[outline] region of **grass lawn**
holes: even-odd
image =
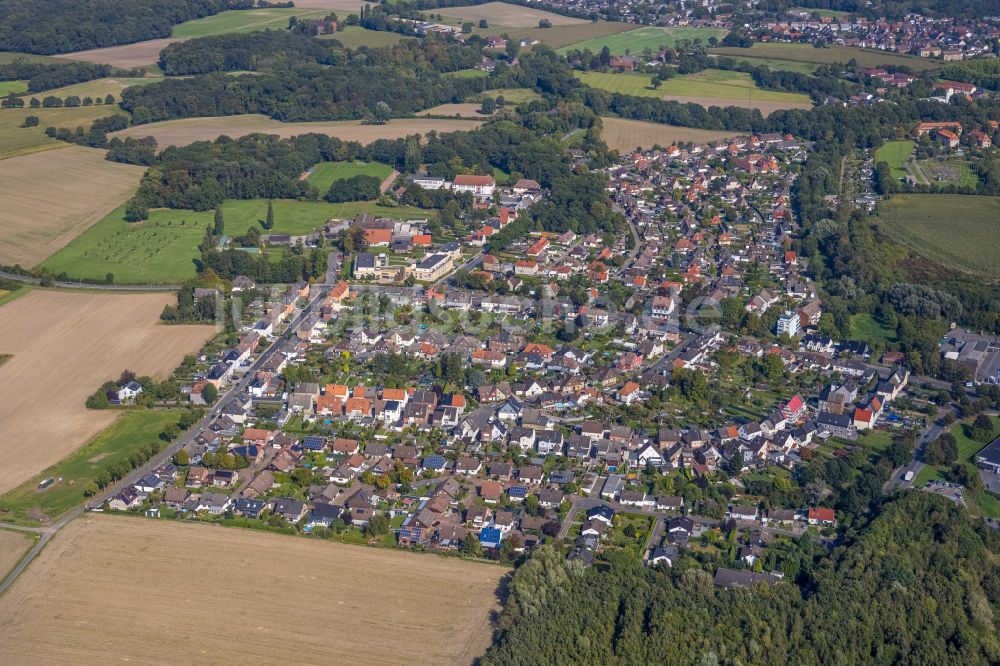
[[[469,68],[443,73],[444,77],[461,78],[484,78],[489,76],[489,74],[482,70],[474,68]]]
[[[367,175],[377,177],[381,181],[388,177],[392,172],[392,166],[380,163],[369,163],[357,161],[355,162],[326,162],[315,165],[312,169],[308,181],[317,187],[321,195],[325,194],[334,181],[346,179],[359,175]]]
[[[892,342],[896,340],[896,331],[884,327],[870,314],[863,313],[850,316],[850,335],[851,339],[867,341],[868,343],[879,341],[884,343],[888,342]]]
[[[0,159],[4,159],[51,149],[65,148],[70,144],[45,136],[45,129],[50,126],[74,128],[79,126],[88,129],[93,121],[98,118],[118,114],[125,115],[116,105],[97,105],[88,107],[21,109],[0,109]],[[26,117],[31,115],[39,117],[39,125],[28,128],[21,127]]]
[[[136,410],[124,413],[110,426],[65,459],[0,498],[0,520],[14,523],[38,524],[37,516],[40,511],[53,520],[63,513],[84,501],[83,487],[96,478],[98,473],[116,463],[127,459],[129,453],[152,442],[163,444],[157,435],[166,425],[177,422],[179,411]],[[38,488],[39,482],[48,477],[62,478],[42,492]]]
[[[18,95],[27,92],[28,88],[27,85],[27,81],[21,80],[13,80],[11,81],[0,81],[0,96],[6,96],[12,94]]]
[[[921,71],[939,68],[941,63],[918,57],[845,46],[833,46],[825,48],[815,48],[812,44],[796,43],[778,43],[755,43],[751,48],[725,47],[711,49],[711,53],[739,57],[747,56],[818,64],[847,63],[852,59],[856,60],[859,66],[864,67],[894,66],[905,65],[916,71]]]
[[[993,429],[991,436],[984,442],[971,439],[966,435],[965,427],[972,422],[956,422],[949,430],[956,440],[958,452],[957,460],[969,468],[970,472],[974,475],[979,474],[972,457],[988,444],[987,443],[1000,436],[1000,417],[992,417]],[[965,495],[970,512],[975,515],[1000,519],[1000,498],[984,489],[973,492],[968,490]],[[948,468],[925,464],[914,480],[913,486],[919,488],[924,486],[928,481],[945,479]]]
[[[905,165],[912,153],[916,142],[909,140],[898,140],[896,141],[888,141],[876,150],[874,154],[874,160],[876,164],[880,162],[886,162],[890,167],[893,179],[904,179],[907,175],[907,171]]]
[[[245,33],[270,29],[287,29],[289,20],[293,16],[301,20],[325,17],[330,12],[321,10],[304,10],[293,8],[261,8],[259,9],[237,10],[227,11],[211,16],[181,23],[173,28],[172,36],[176,38],[193,38],[232,33]]]
[[[488,96],[492,98],[504,97],[505,103],[516,105],[525,102],[530,102],[542,97],[533,90],[529,88],[501,88],[499,89],[492,89],[475,96],[475,101],[481,101],[481,97]]]
[[[878,222],[885,233],[910,247],[917,253],[954,269],[994,277],[1000,272],[1000,258],[993,249],[1000,246],[1000,197],[940,194],[895,194],[878,205]]]
[[[348,26],[334,34],[322,35],[318,39],[327,39],[340,41],[344,47],[355,49],[364,46],[375,48],[395,45],[405,39],[419,39],[415,37],[409,37],[393,32],[368,30],[359,26]]]
[[[28,293],[33,288],[28,286],[24,286],[10,290],[0,290],[0,306],[10,302]]]
[[[856,443],[861,445],[868,449],[878,452],[884,451],[893,443],[892,434],[884,430],[867,430],[860,433],[856,441]]]
[[[606,45],[614,56],[627,53],[638,55],[648,48],[653,55],[662,48],[671,48],[683,40],[693,41],[698,40],[707,45],[709,38],[714,37],[721,40],[728,31],[719,28],[663,27],[648,26],[612,35],[598,37],[571,44],[558,49],[561,54],[567,51],[588,49],[594,53],[599,53]]]
[[[148,220],[138,224],[124,221],[124,206],[111,213],[44,262],[42,266],[57,275],[64,272],[74,279],[102,279],[108,271],[114,273],[116,283],[167,284],[177,283],[196,275],[194,260],[200,257],[198,246],[203,239],[206,226],[212,223],[214,212],[166,209],[151,210]],[[414,219],[431,217],[435,212],[409,207],[384,208],[373,202],[353,202],[334,204],[318,201],[274,200],[275,224],[270,233],[303,234],[315,230],[333,218],[352,218],[360,212]],[[228,200],[222,205],[227,235],[244,235],[251,226],[266,218],[267,201],[262,199],[249,200]]]
[[[645,545],[654,522],[652,517],[639,514],[624,513],[619,515],[621,520],[609,533],[608,541],[610,545],[632,549],[640,554]],[[635,537],[626,537],[625,530],[630,524],[635,530]]]
[[[638,96],[662,98],[669,96],[700,97],[704,98],[745,102],[748,97],[748,90],[752,88],[753,100],[761,101],[786,102],[792,104],[810,104],[808,95],[781,91],[765,90],[758,87],[747,73],[708,69],[694,74],[677,76],[664,82],[658,91],[651,88],[651,75],[635,73],[573,72],[585,84],[612,92]]]

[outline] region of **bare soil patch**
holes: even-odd
[[[30,533],[0,529],[0,580],[2,580],[6,575],[20,560],[30,547],[34,538]]]
[[[748,107],[747,99],[689,96],[664,95],[661,99],[687,103],[698,104],[706,108],[713,106],[723,107],[730,106]],[[790,109],[810,109],[814,106],[810,103],[804,103],[781,101],[765,101],[753,100],[752,108],[761,111],[762,115],[767,116],[776,111]]]
[[[734,136],[736,132],[728,131],[703,130],[699,129],[617,118],[602,118],[602,137],[609,147],[624,152],[633,151],[638,145],[647,150],[656,144],[665,147],[680,142],[706,143]]]
[[[214,326],[168,326],[157,323],[164,305],[175,300],[174,294],[108,294],[36,290],[0,308],[0,352],[14,354],[0,369],[0,494],[7,492],[77,449],[113,421],[118,413],[111,410],[87,410],[83,402],[100,384],[128,368],[142,375],[167,376],[187,354],[196,351],[214,332]]]
[[[365,125],[360,121],[341,121],[284,123],[259,115],[239,115],[233,116],[180,119],[131,127],[111,135],[121,137],[155,137],[160,148],[187,145],[196,141],[211,140],[223,135],[235,138],[254,133],[265,133],[288,137],[311,133],[325,134],[347,140],[368,144],[380,139],[393,139],[435,131],[439,133],[473,130],[481,121],[450,119],[397,119],[382,125]]]
[[[0,161],[0,180],[4,185],[0,197],[0,264],[19,264],[32,267],[54,253],[126,200],[136,188],[144,171],[142,167],[113,163],[104,159],[104,151],[73,146],[62,149],[25,155]]]
[[[94,49],[63,54],[55,57],[101,64],[107,64],[124,68],[139,67],[157,63],[160,51],[170,44],[181,40],[173,38],[161,38],[124,45]]]
[[[485,650],[492,636],[488,616],[497,606],[495,591],[506,570],[488,564],[206,525],[89,514],[62,530],[0,600],[0,640],[7,664],[133,662],[155,664],[335,664],[469,664]]]

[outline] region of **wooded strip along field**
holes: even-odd
[[[424,554],[333,543],[241,529],[130,517],[90,514],[66,526],[0,600],[0,639],[7,664],[44,663],[100,663],[108,660],[163,664],[283,663],[316,664],[471,664],[489,645],[492,632],[489,614],[498,607],[496,590],[507,570],[498,566]]]

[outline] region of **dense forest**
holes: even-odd
[[[583,569],[544,546],[514,573],[500,623],[500,638],[481,661],[485,666],[533,664],[815,664],[991,664],[1000,660],[995,614],[1000,611],[1000,542],[996,533],[980,524],[974,526],[965,511],[941,497],[913,491],[885,502],[870,522],[849,533],[845,541],[808,564],[799,585],[791,581],[747,589],[726,589],[713,586],[712,576],[685,558],[674,568],[659,566],[648,569],[628,554],[613,558],[607,566]]]
[[[443,103],[461,101],[484,86],[482,79],[445,77],[442,73],[473,67],[481,61],[479,51],[474,48],[432,39],[422,43],[409,42],[390,48],[356,52],[331,46],[329,56],[319,61],[300,61],[296,58],[274,58],[266,71],[259,70],[260,59],[278,55],[287,45],[302,50],[306,42],[260,34],[236,40],[254,45],[246,56],[227,54],[233,39],[219,38],[196,40],[172,50],[165,63],[177,72],[190,71],[196,58],[225,67],[226,63],[252,61],[260,73],[232,76],[213,74],[182,79],[170,79],[160,83],[127,89],[122,95],[122,107],[132,113],[134,124],[188,117],[260,113],[282,121],[327,120],[368,118],[375,122],[406,115]],[[321,48],[309,50],[310,57],[320,57]]]
[[[0,0],[0,50],[48,55],[131,43],[144,40],[169,37],[173,26],[186,21],[212,15],[230,9],[247,9],[261,3],[254,0],[105,0]]]
[[[328,44],[297,32],[284,30],[268,30],[244,34],[227,34],[177,42],[168,46],[160,52],[159,64],[167,76],[195,75],[231,71],[260,71],[272,69],[280,62],[314,63],[331,65],[347,63],[342,51],[330,48]]]

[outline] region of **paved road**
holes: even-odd
[[[180,286],[171,284],[161,285],[115,285],[62,281],[53,281],[51,286],[60,288],[71,289],[125,292],[152,292],[177,291]],[[0,271],[0,277],[25,284],[40,285],[41,279],[33,277]]]
[[[127,487],[134,485],[146,474],[166,463],[182,448],[193,442],[200,433],[237,397],[243,393],[257,372],[278,350],[282,344],[293,336],[298,325],[314,308],[330,289],[330,284],[312,285],[316,293],[308,303],[290,322],[285,332],[279,336],[262,352],[243,378],[223,394],[212,409],[200,421],[158,454],[117,483],[107,487],[101,494],[71,509],[52,524],[36,528],[27,528],[11,525],[10,527],[39,534],[40,538],[24,558],[0,583],[0,595],[4,592],[25,569],[55,533],[90,507],[99,507]]]
[[[952,411],[952,406],[939,407],[935,417],[920,433],[914,448],[912,460],[894,471],[890,478],[883,487],[883,492],[890,492],[899,488],[905,489],[913,486],[913,480],[909,481],[905,480],[905,475],[912,470],[914,480],[919,474],[924,465],[922,461],[927,444],[938,438],[945,429],[937,423],[947,414]]]

